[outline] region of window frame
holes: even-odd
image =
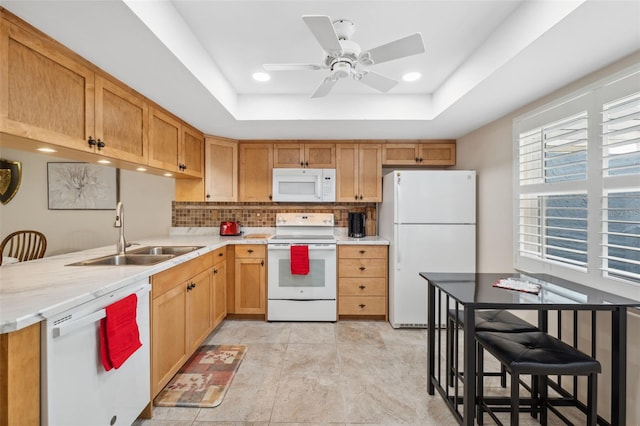
[[[608,176],[603,175],[603,163],[602,108],[604,104],[640,91],[640,63],[611,75],[514,118],[512,128],[513,200],[513,264],[515,269],[527,272],[546,273],[618,294],[637,294],[640,298],[640,282],[607,275],[603,269],[603,227],[607,223],[604,216],[606,191],[640,191],[640,175]],[[588,202],[587,213],[587,261],[586,268],[576,267],[568,264],[546,259],[536,258],[520,254],[520,196],[530,194],[565,195],[579,192],[586,193]],[[585,110],[587,114],[587,178],[583,180],[547,183],[539,183],[520,185],[519,135],[562,120],[577,114]],[[544,253],[545,231],[540,234],[542,248],[540,252]],[[545,213],[541,210],[540,219],[544,223]]]

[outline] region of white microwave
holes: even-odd
[[[274,168],[273,171],[272,193],[273,201],[300,202],[335,202],[336,194],[336,169],[290,168]]]

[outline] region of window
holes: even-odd
[[[514,120],[514,174],[516,198],[514,213],[514,264],[517,269],[535,272],[545,272],[593,286],[610,285],[622,290],[628,285],[640,287],[640,71],[637,67]]]

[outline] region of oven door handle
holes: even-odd
[[[329,251],[331,250],[336,251],[336,244],[268,244],[268,251],[275,250],[289,250],[292,245],[307,245],[310,250],[322,250]]]

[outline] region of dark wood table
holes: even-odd
[[[548,331],[548,311],[558,311],[558,323],[562,322],[560,311],[574,311],[573,325],[575,336],[578,324],[577,311],[588,311],[592,313],[591,325],[596,323],[596,312],[607,311],[611,313],[611,425],[622,425],[626,424],[627,354],[627,307],[640,307],[640,301],[632,300],[545,274],[503,273],[423,273],[419,274],[428,282],[428,391],[431,396],[437,389],[461,425],[474,425],[476,394],[476,374],[475,311],[487,309],[531,310],[538,311],[538,327],[543,331]],[[463,385],[461,394],[456,379],[452,390],[447,385],[441,364],[443,330],[449,322],[444,320],[450,308],[462,313],[464,319],[463,356]],[[541,290],[537,295],[524,292],[493,287],[493,283],[504,278],[518,278],[541,285]],[[592,357],[596,349],[596,329],[592,326],[591,335]],[[610,424],[600,417],[599,424]],[[561,334],[561,327],[559,323],[556,332]],[[438,356],[438,368],[436,368],[436,356]],[[578,343],[574,337],[574,347]]]

